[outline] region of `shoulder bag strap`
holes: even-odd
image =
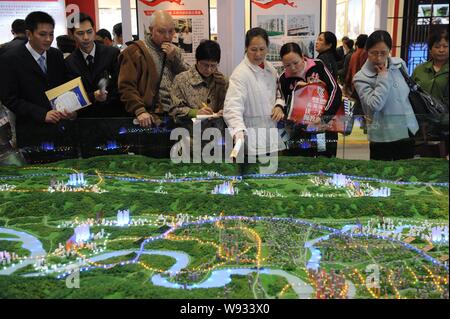
[[[405,69],[402,64],[401,68],[400,66],[400,71],[405,80],[411,91],[415,92],[419,90],[419,86],[418,85],[407,73]]]

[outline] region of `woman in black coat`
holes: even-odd
[[[337,39],[334,33],[327,31],[325,32],[321,32],[316,42],[316,50],[319,54],[317,57],[317,59],[321,60],[337,82],[338,74],[338,67],[337,62],[338,58],[337,49]],[[338,133],[326,131],[326,140],[331,141],[327,147],[327,156],[331,157],[335,157],[337,153],[337,147]]]
[[[337,64],[338,56],[336,49],[337,45],[337,37],[331,32],[327,31],[319,34],[319,36],[316,42],[316,50],[319,54],[316,59],[322,60],[325,65],[332,74],[336,81],[337,80],[338,72],[338,68]]]

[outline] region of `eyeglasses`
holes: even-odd
[[[379,56],[380,57],[384,57],[388,56],[389,52],[390,51],[368,51],[368,55],[372,56],[373,57]]]
[[[207,69],[211,69],[216,70],[218,66],[218,63],[210,63],[202,61],[198,61],[198,63],[202,68]]]
[[[157,32],[162,35],[166,36],[170,36],[174,35],[175,31],[174,29],[164,30],[166,29],[156,29],[156,33]]]

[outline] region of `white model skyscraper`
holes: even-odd
[[[75,242],[78,244],[82,242],[87,241],[90,239],[90,228],[89,224],[84,224],[75,228]]]
[[[130,222],[130,217],[129,210],[122,210],[124,211],[119,210],[117,214],[117,225],[120,226],[124,226],[129,224]]]
[[[84,178],[84,174],[82,173],[74,173],[76,174],[72,174],[69,176],[69,180],[67,184],[68,186],[79,187],[85,186],[87,183]]]

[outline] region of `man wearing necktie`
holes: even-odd
[[[16,115],[16,126],[17,142],[19,147],[38,144],[44,140],[52,137],[51,141],[55,141],[55,135],[59,128],[56,124],[63,120],[74,119],[77,113],[69,113],[53,110],[45,92],[68,81],[67,74],[62,53],[58,50],[51,47],[54,37],[54,29],[55,23],[52,17],[44,12],[31,12],[25,20],[28,42],[12,47],[0,56],[0,99],[6,107]]]
[[[47,74],[47,68],[45,56],[41,55],[38,60],[38,62],[44,74]]]
[[[86,58],[86,62],[89,70],[92,74],[93,66],[93,62],[94,64],[93,59],[94,59],[92,55],[89,54]]]
[[[84,86],[92,105],[78,111],[78,116],[84,118],[124,117],[128,115],[121,103],[118,95],[117,84],[117,79],[119,71],[118,58],[120,50],[113,47],[109,47],[95,41],[96,33],[94,27],[95,24],[90,16],[84,13],[80,13],[79,18],[79,24],[71,29],[70,32],[78,45],[78,49],[65,59],[70,78],[76,78],[81,76]],[[106,86],[100,84],[107,82]]]

